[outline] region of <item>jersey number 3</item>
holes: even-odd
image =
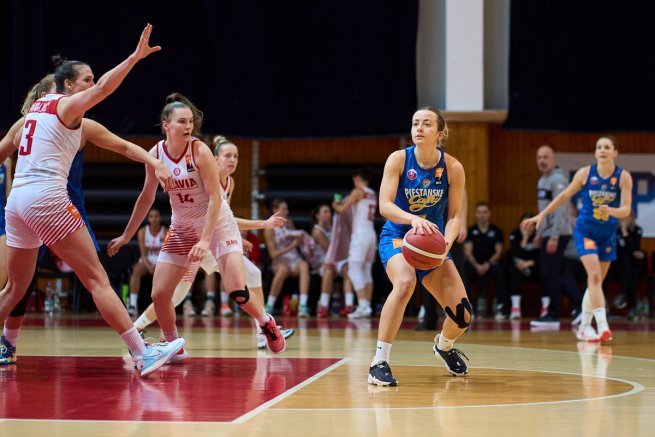
[[[33,137],[34,132],[36,127],[36,120],[27,120],[24,127],[27,131],[26,136],[25,134],[26,144],[19,148],[19,155],[30,155],[32,147]]]

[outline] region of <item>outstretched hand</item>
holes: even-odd
[[[276,212],[265,221],[264,226],[265,229],[270,229],[279,228],[283,226],[287,223],[287,219],[286,218],[279,215],[279,212]]]
[[[134,54],[137,60],[143,59],[152,53],[162,50],[160,46],[149,47],[149,39],[151,35],[152,31],[152,26],[149,22],[144,29],[142,33],[138,44]]]

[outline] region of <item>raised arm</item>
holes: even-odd
[[[109,256],[114,256],[120,248],[129,242],[132,238],[145,218],[149,210],[154,202],[158,183],[153,170],[150,166],[146,166],[146,175],[143,188],[134,206],[131,217],[122,235],[117,238],[112,240],[108,245],[107,250]],[[154,157],[154,147],[150,152]]]
[[[121,63],[106,73],[98,80],[96,84],[86,90],[61,99],[57,107],[57,111],[64,124],[70,127],[77,125],[85,112],[103,100],[117,89],[120,84],[138,61],[157,51],[161,50],[160,46],[149,47],[149,40],[152,30],[152,24],[147,24],[142,33],[136,49],[130,56]]]
[[[332,201],[332,208],[337,212],[341,214],[347,211],[350,207],[356,203],[364,197],[364,193],[362,189],[358,188],[354,188],[346,199],[341,202]]]
[[[101,124],[93,120],[87,119],[83,119],[82,129],[84,137],[89,141],[99,147],[122,155],[134,161],[140,162],[152,167],[156,177],[163,189],[167,191],[171,185],[173,180],[171,175],[162,162],[140,147],[119,137],[111,132]]]

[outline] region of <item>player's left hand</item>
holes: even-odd
[[[193,262],[198,262],[202,260],[209,249],[210,241],[201,240],[194,245],[188,255],[188,258]]]

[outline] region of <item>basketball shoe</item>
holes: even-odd
[[[215,311],[215,304],[213,299],[209,298],[205,301],[204,307],[201,312],[201,315],[205,317],[210,317],[214,315]]]
[[[265,336],[267,341],[267,345],[270,352],[277,354],[281,353],[285,350],[286,346],[285,339],[281,333],[276,323],[274,318],[268,313],[269,321],[260,327],[262,332]]]
[[[11,345],[9,341],[3,335],[0,339],[0,365],[5,365],[15,363],[17,360],[16,351],[16,347]]]
[[[368,381],[369,384],[379,386],[386,386],[393,387],[397,386],[397,380],[393,376],[389,365],[386,361],[382,361],[372,366],[369,370]]]
[[[436,357],[441,358],[444,362],[449,372],[454,376],[463,376],[467,374],[468,370],[467,366],[462,357],[466,358],[468,361],[468,357],[461,351],[455,348],[448,351],[443,351],[438,348],[439,335],[435,340],[436,341],[433,347],[433,351]]]
[[[590,325],[584,326],[580,325],[578,329],[576,334],[576,338],[581,341],[596,343],[600,341],[599,336],[595,329]]]
[[[263,349],[267,347],[267,338],[260,330],[257,334],[257,349]],[[290,337],[296,332],[293,328],[285,329],[278,325],[279,330],[285,340]]]
[[[372,313],[372,309],[370,306],[364,307],[366,308],[359,307],[353,312],[347,315],[348,319],[355,319],[370,318]]]
[[[173,364],[181,363],[184,360],[189,356],[188,352],[187,352],[185,347],[182,347],[176,354],[172,355],[168,361],[168,363]],[[162,337],[159,344],[165,344],[166,342],[165,338]]]
[[[319,304],[317,310],[317,315],[316,313],[317,318],[328,318],[329,316],[329,310],[327,306],[324,306]]]
[[[512,307],[510,315],[510,319],[513,320],[521,319],[522,316],[520,307]]]
[[[168,362],[170,358],[176,354],[184,347],[185,343],[184,338],[179,338],[169,343],[158,343],[147,346],[143,355],[133,357],[137,368],[140,371],[141,377],[147,376]]]

